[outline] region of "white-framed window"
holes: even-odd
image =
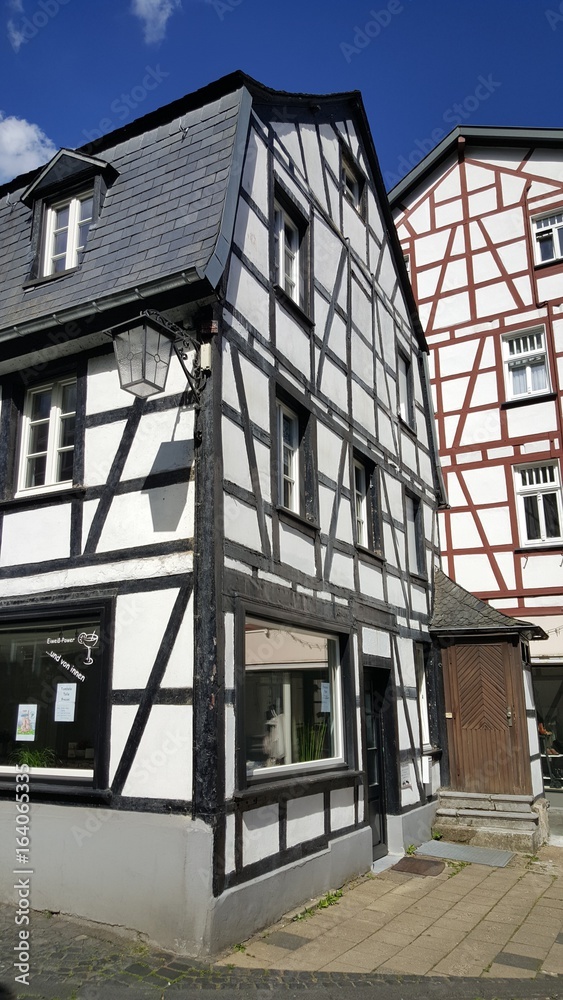
[[[93,218],[93,192],[89,191],[72,198],[54,203],[48,206],[46,210],[43,265],[43,275],[47,276],[59,273],[77,266],[79,253],[86,247],[89,228]]]
[[[336,636],[247,616],[245,624],[244,703],[244,744],[247,776],[272,776],[289,771],[316,770],[344,762],[339,640]]]
[[[563,510],[559,464],[551,462],[515,468],[515,479],[522,544],[535,544],[561,541],[563,534]]]
[[[277,406],[278,428],[278,493],[280,505],[294,512],[300,512],[300,432],[298,415],[282,402],[278,401]]]
[[[410,573],[420,575],[426,573],[424,558],[422,527],[422,509],[420,499],[408,493],[405,496],[406,530],[408,567]]]
[[[43,489],[71,483],[73,479],[73,470],[76,416],[76,378],[66,378],[28,390],[24,405],[18,487],[18,491]]]
[[[2,693],[0,702],[0,776],[4,776],[23,766],[31,768],[34,775],[52,780],[107,786],[103,757],[98,757],[104,735],[104,703],[107,696],[106,677],[104,669],[104,611],[91,607],[83,612],[65,610],[55,614],[52,610],[28,620],[1,619],[0,624],[0,682]]]
[[[275,271],[277,283],[293,301],[300,304],[300,270],[301,266],[300,253],[301,238],[298,226],[288,213],[277,201],[274,208]]]
[[[410,359],[400,351],[397,357],[398,404],[398,412],[402,421],[412,428],[414,425],[414,415],[412,373],[412,367]]]
[[[505,370],[507,393],[508,398],[514,399],[548,391],[549,387],[548,366],[545,333],[544,328],[540,328],[503,337],[503,351]]]
[[[343,158],[342,165],[342,171],[341,175],[342,183],[342,189],[345,197],[355,208],[359,210],[361,205],[362,188],[363,186],[357,174],[351,165]]]
[[[353,466],[354,482],[354,503],[356,534],[356,543],[361,546],[367,548],[369,540],[368,523],[368,478],[365,466],[357,460],[354,460]]]
[[[536,253],[536,263],[541,263],[563,258],[563,212],[558,212],[544,217],[533,219]]]

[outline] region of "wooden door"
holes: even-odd
[[[526,717],[524,704],[523,673],[518,647],[507,643],[478,643],[452,646],[443,651],[444,679],[450,762],[451,790],[491,794],[532,794]]]

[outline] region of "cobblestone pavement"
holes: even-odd
[[[118,1000],[122,997],[161,997],[170,992],[186,997],[206,989],[221,990],[225,1000],[249,992],[258,998],[282,990],[285,996],[296,996],[305,990],[314,997],[368,1000],[500,1000],[554,1000],[561,997],[559,973],[563,971],[563,849],[543,849],[539,861],[518,855],[506,869],[453,865],[435,878],[390,872],[358,880],[328,907],[310,907],[308,915],[294,914],[212,963],[198,962],[146,947],[142,942],[119,937],[115,933],[54,914],[31,913],[30,962],[31,970],[29,986],[14,983],[14,948],[17,938],[13,907],[0,905],[0,981],[31,1000]]]

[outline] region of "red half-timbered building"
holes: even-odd
[[[562,454],[563,312],[563,130],[458,127],[390,193],[395,219],[430,350],[438,442],[450,506],[441,517],[443,570],[464,588],[512,618],[527,618],[547,634],[547,641],[530,643],[537,720],[528,705],[528,727],[533,758],[539,728],[544,783],[560,791],[563,781],[563,511],[561,481]],[[507,725],[513,707],[507,704]],[[408,394],[408,371],[403,390]]]

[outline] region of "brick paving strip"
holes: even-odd
[[[560,996],[557,975],[563,971],[563,850],[543,849],[540,862],[518,855],[507,869],[452,865],[436,878],[389,873],[361,879],[346,888],[336,904],[315,910],[303,919],[287,918],[212,964],[179,957],[63,916],[34,912],[31,921],[31,974],[29,987],[17,985],[18,995],[33,1000],[117,1000],[120,996],[160,997],[169,992],[190,996],[191,992],[213,989],[241,997],[241,991],[307,991],[327,998],[335,994],[386,1000],[466,1000],[502,998],[555,998]],[[13,949],[16,931],[13,906],[0,906],[0,982],[14,986]]]

